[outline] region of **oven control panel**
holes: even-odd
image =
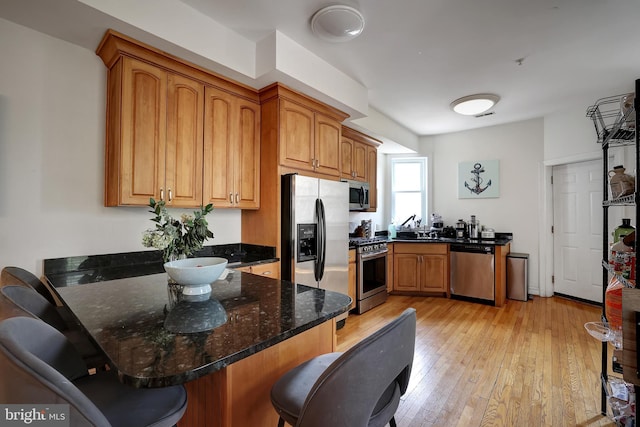
[[[386,251],[387,249],[387,243],[385,242],[377,242],[373,243],[369,243],[358,247],[358,252],[363,253],[370,253]]]

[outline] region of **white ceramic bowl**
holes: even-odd
[[[164,267],[169,276],[179,284],[184,286],[183,294],[188,295],[199,295],[206,294],[211,292],[210,284],[218,279],[224,271],[228,263],[227,259],[218,257],[202,257],[198,258],[188,258],[165,263]]]

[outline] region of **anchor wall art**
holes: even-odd
[[[459,163],[458,174],[458,198],[499,198],[499,160],[479,160],[477,161],[468,161]]]

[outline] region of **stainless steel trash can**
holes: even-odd
[[[507,278],[507,298],[522,301],[527,301],[528,297],[528,259],[529,255],[524,253],[509,253],[507,256],[507,264],[506,268]]]

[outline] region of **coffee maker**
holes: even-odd
[[[456,239],[463,239],[467,237],[467,224],[463,219],[459,219],[457,223],[455,228],[456,234]]]

